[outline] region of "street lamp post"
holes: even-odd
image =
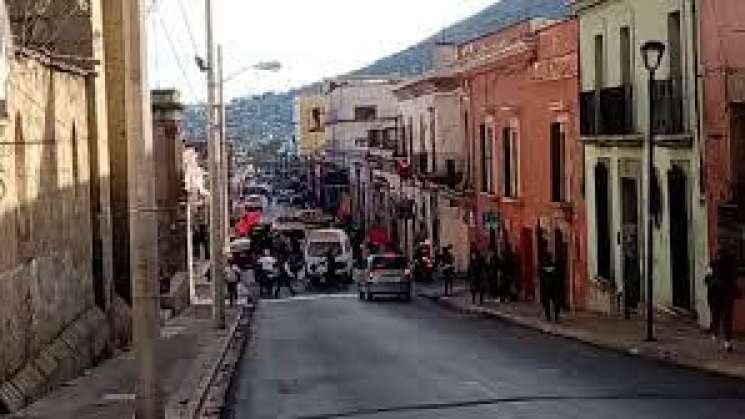
[[[648,127],[649,131],[648,150],[647,220],[647,242],[646,265],[646,290],[647,308],[646,341],[650,342],[655,340],[654,335],[653,272],[653,214],[655,210],[652,197],[654,180],[654,134],[655,106],[653,98],[655,73],[659,67],[665,51],[665,46],[662,42],[656,41],[647,41],[641,47],[641,52],[644,60],[644,64],[649,73],[648,91],[649,99],[649,118]]]

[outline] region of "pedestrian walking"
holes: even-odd
[[[296,293],[292,287],[291,283],[292,273],[292,268],[289,259],[283,256],[279,263],[279,271],[278,278],[274,294],[275,299],[280,297],[281,289],[284,285],[289,291],[293,297]]]
[[[443,248],[443,252],[440,260],[441,262],[441,268],[442,276],[444,287],[444,295],[449,296],[453,291],[453,284],[455,271],[454,262],[454,258],[451,251],[452,246],[448,245]]]
[[[560,298],[560,289],[558,277],[555,264],[551,255],[548,252],[545,256],[544,263],[539,274],[540,283],[541,301],[547,321],[551,321],[553,316],[554,321],[558,323],[560,318],[561,303]]]
[[[477,296],[480,304],[483,304],[484,300],[484,287],[485,263],[483,258],[479,251],[474,246],[471,250],[469,268],[469,273],[470,289],[472,296],[472,304],[476,304]]]
[[[707,283],[709,304],[712,316],[711,330],[715,339],[719,339],[723,337],[725,351],[730,352],[734,350],[732,342],[733,332],[733,318],[735,301],[740,297],[740,291],[737,285],[737,272],[735,264],[734,257],[728,249],[721,249],[718,257],[713,264],[712,271]]]
[[[238,294],[237,290],[240,277],[240,271],[237,265],[232,263],[225,267],[225,275],[227,291],[229,302],[231,307],[235,305],[238,298]]]
[[[264,249],[264,256],[258,259],[258,270],[257,281],[259,284],[261,295],[270,294],[273,288],[272,277],[273,276],[276,263],[276,259],[271,255],[271,251],[268,249]]]
[[[491,248],[489,252],[488,269],[487,268],[488,276],[488,292],[492,297],[496,297],[498,301],[502,300],[500,283],[501,281],[501,261],[496,248]]]

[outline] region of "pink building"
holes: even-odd
[[[735,251],[741,273],[745,271],[745,47],[745,2],[741,0],[698,0],[700,42],[700,73],[702,77],[699,95],[701,107],[705,183],[708,206],[709,241],[710,257],[714,258],[718,249],[725,246]],[[745,300],[740,300],[737,305],[736,326],[739,330],[745,330]],[[745,275],[741,275],[740,288],[745,290]]]

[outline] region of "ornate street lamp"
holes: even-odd
[[[653,282],[653,224],[655,208],[653,206],[654,199],[652,199],[654,176],[654,123],[655,117],[654,100],[653,96],[654,92],[654,85],[655,73],[658,69],[661,63],[665,50],[665,45],[659,41],[647,41],[641,47],[641,51],[645,67],[649,73],[648,93],[649,97],[649,120],[648,125],[649,131],[648,154],[648,162],[647,223],[646,279],[647,317],[647,332],[646,341],[654,341]]]

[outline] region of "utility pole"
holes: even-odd
[[[226,133],[225,123],[226,119],[225,113],[224,90],[224,74],[222,45],[217,45],[218,65],[219,123],[220,138],[221,142],[221,175],[224,181],[222,192],[224,214],[224,228],[223,233],[225,238],[224,245],[228,245],[229,236],[230,216],[229,200],[230,180],[228,176],[229,153],[229,149]]]
[[[225,328],[224,276],[224,252],[221,191],[222,187],[220,167],[221,152],[218,138],[215,131],[217,127],[215,96],[216,85],[215,80],[215,61],[213,41],[213,13],[211,0],[205,0],[206,10],[207,70],[208,109],[207,126],[210,187],[210,236],[211,270],[213,305],[213,318],[216,328]]]
[[[157,217],[155,193],[153,180],[155,170],[150,103],[146,72],[147,42],[140,0],[131,0],[124,2],[113,2],[110,10],[112,21],[121,10],[121,25],[123,62],[118,69],[122,72],[124,88],[124,114],[128,153],[127,166],[130,242],[130,258],[133,304],[133,333],[138,372],[135,418],[154,419],[164,418],[164,413],[158,381],[156,353],[154,343],[159,334],[159,296],[157,238]]]

